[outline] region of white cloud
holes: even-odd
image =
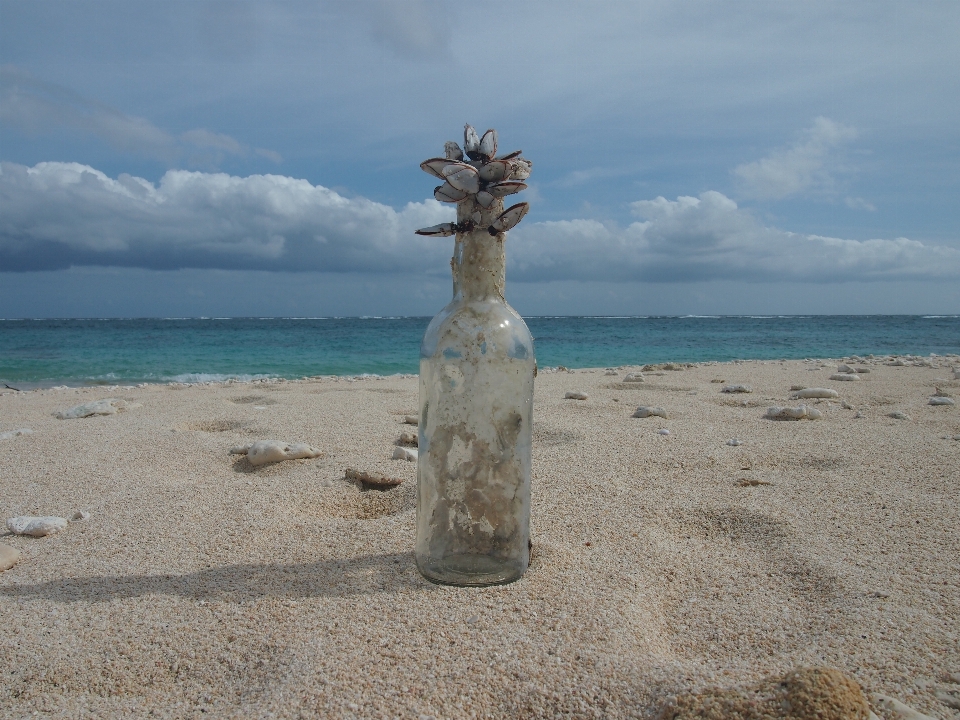
[[[126,266],[158,269],[203,268],[382,273],[415,276],[446,274],[451,242],[413,235],[414,229],[452,219],[452,209],[431,199],[397,209],[362,198],[348,198],[307,181],[276,175],[236,176],[171,170],[156,184],[126,174],[113,179],[90,167],[74,163],[41,163],[32,168],[4,162],[0,168],[0,271],[43,270],[85,265]],[[588,280],[678,282],[702,280],[825,282],[959,278],[960,250],[901,238],[860,241],[794,233],[766,226],[723,194],[710,190],[697,197],[635,201],[631,207],[642,219],[623,228],[589,219],[523,224],[511,233],[508,276],[514,281]]]
[[[677,282],[712,280],[735,280],[757,282],[793,281],[818,283],[827,282],[960,278],[960,249],[929,245],[903,238],[861,241],[795,233],[765,226],[723,194],[711,190],[696,197],[680,197],[673,202],[662,197],[632,203],[632,208],[643,220],[620,229],[591,219],[540,223],[517,229],[511,242],[512,261],[510,278],[531,281],[566,279],[624,281]]]
[[[857,197],[847,197],[845,200],[845,205],[851,209],[859,210],[876,211],[876,206],[863,198]]]
[[[28,133],[53,132],[68,128],[102,138],[120,150],[173,163],[185,157],[192,166],[215,167],[227,156],[249,156],[251,152],[279,162],[281,157],[271,150],[251,149],[230,136],[203,129],[192,129],[178,135],[168,133],[144,118],[127,115],[113,108],[85,97],[65,87],[40,80],[24,70],[11,65],[0,66],[0,122]]]
[[[770,155],[759,160],[737,166],[733,171],[745,196],[760,199],[781,199],[807,192],[830,193],[836,185],[835,175],[838,168],[832,153],[846,143],[857,138],[857,130],[823,117],[817,117],[810,128],[805,131],[802,138],[789,147],[773,151]]]
[[[444,272],[449,249],[434,240],[412,234],[416,228],[451,220],[452,210],[431,199],[421,203],[409,203],[402,211],[362,198],[349,199],[307,181],[276,175],[235,176],[185,171],[168,171],[157,185],[125,174],[113,179],[88,166],[75,163],[41,163],[31,168],[11,163],[0,163],[0,204],[5,209],[0,224],[0,270],[39,270],[81,265],[113,265],[158,268],[206,267],[285,270],[408,272],[425,267]]]

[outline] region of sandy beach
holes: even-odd
[[[869,692],[893,696],[935,719],[960,718],[960,405],[929,405],[937,389],[960,400],[959,358],[878,358],[724,363],[646,368],[643,382],[622,382],[641,367],[540,372],[536,386],[533,459],[533,560],[524,579],[507,586],[466,589],[430,585],[413,565],[416,463],[391,459],[406,416],[418,413],[417,377],[317,378],[298,381],[9,391],[0,394],[0,431],[33,430],[0,441],[0,501],[4,517],[90,515],[40,539],[6,533],[0,542],[21,551],[19,562],[0,574],[0,717],[451,718],[655,718],[672,696],[756,682],[805,665],[838,668]],[[325,455],[256,467],[229,449],[262,439],[309,443]],[[117,414],[62,420],[54,416],[72,406],[109,397],[123,401]],[[365,489],[344,476],[347,468],[390,475],[404,482],[388,491]],[[775,421],[764,418],[768,406],[818,409],[819,420]],[[792,386],[835,389],[837,399],[791,399]],[[830,380],[844,362],[866,370],[856,381]],[[667,416],[631,417],[640,405],[664,409]],[[749,385],[753,392],[722,392],[734,384]],[[587,400],[563,399],[566,392],[585,392]]]

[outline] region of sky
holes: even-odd
[[[454,207],[433,200],[434,179],[419,170],[420,161],[442,154],[444,140],[462,141],[464,123],[498,130],[501,151],[521,149],[534,168],[523,195],[532,210],[507,238],[507,299],[522,315],[851,314],[958,314],[960,306],[960,2],[896,2],[538,1],[343,0],[339,2],[0,0],[0,317],[117,317],[434,315],[450,299],[451,238],[417,237],[414,229],[454,219]]]

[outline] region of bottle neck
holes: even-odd
[[[505,301],[505,253],[504,248],[505,232],[492,237],[486,229],[503,207],[499,201],[493,204],[500,207],[482,211],[482,220],[471,232],[457,233],[454,254],[451,262],[453,274],[454,298],[460,298],[467,301],[486,300],[496,300]],[[473,203],[462,203],[458,210],[458,221],[463,222],[469,219],[474,212],[483,210]]]

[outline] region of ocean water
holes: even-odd
[[[430,319],[425,317],[369,318],[265,318],[0,320],[0,382],[19,387],[66,385],[105,385],[178,381],[182,382],[269,377],[297,378],[306,376],[417,373],[420,340]],[[600,367],[671,361],[681,362],[839,357],[854,354],[960,354],[960,316],[734,316],[631,317],[525,317],[534,338],[539,366]]]

